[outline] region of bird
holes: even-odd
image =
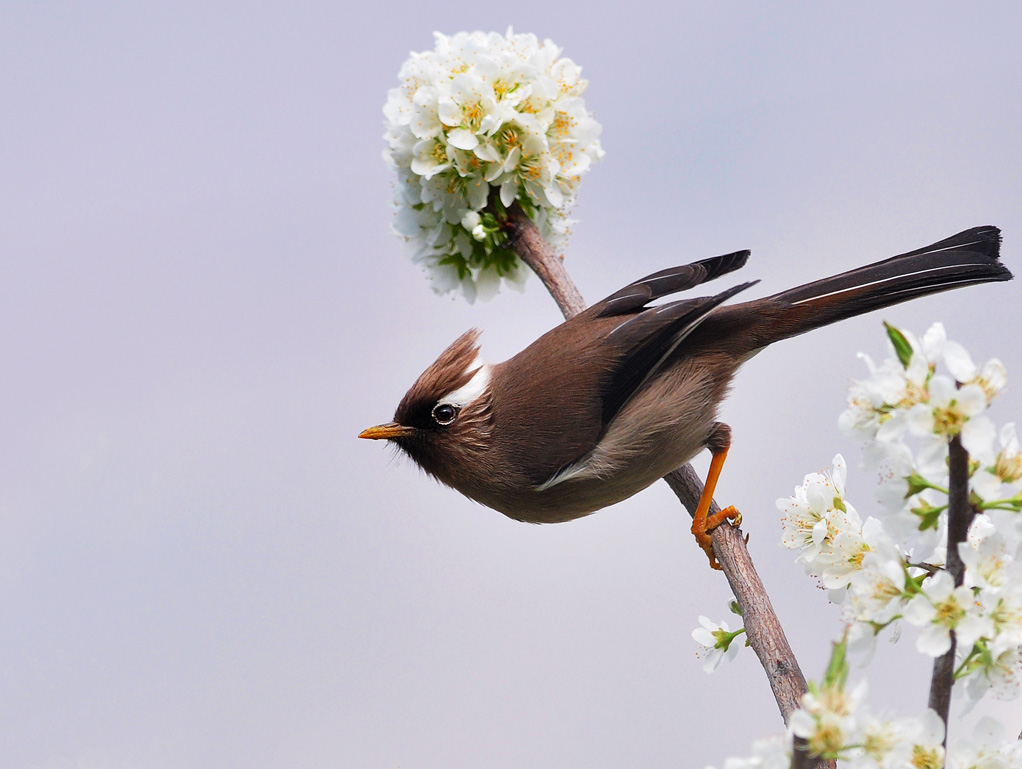
[[[555,523],[576,519],[631,497],[706,449],[712,454],[707,480],[693,519],[692,532],[716,569],[709,532],[726,520],[741,521],[733,506],[709,516],[710,503],[731,442],[731,428],[716,418],[739,366],[769,345],[839,321],[926,295],[969,285],[1013,279],[1012,273],[1000,261],[1000,230],[992,225],[973,228],[925,247],[752,301],[726,303],[760,281],[744,282],[712,295],[658,301],[744,268],[751,252],[738,251],[659,271],[629,284],[546,333],[516,355],[501,363],[488,364],[480,354],[478,329],[463,333],[422,373],[400,401],[392,421],[362,430],[359,438],[389,440],[431,476],[476,501],[523,523]]]

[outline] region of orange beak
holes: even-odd
[[[357,437],[367,439],[393,439],[410,436],[415,433],[415,428],[405,426],[395,422],[390,422],[365,429]]]

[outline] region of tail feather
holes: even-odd
[[[973,228],[929,246],[779,293],[765,300],[784,310],[783,337],[793,336],[833,322],[930,294],[972,284],[1011,280],[1013,275],[999,260],[1000,232],[995,226]]]

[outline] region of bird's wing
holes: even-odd
[[[532,484],[539,486],[592,452],[616,414],[650,376],[654,375],[685,337],[717,306],[752,283],[743,284],[714,296],[680,300],[646,308],[647,303],[739,268],[748,259],[748,252],[738,252],[663,271],[629,285],[538,339],[529,348],[500,366],[494,376],[493,423],[500,428],[507,464],[519,468]]]
[[[646,309],[625,319],[606,336],[605,344],[615,352],[613,365],[600,387],[602,402],[602,423],[605,428],[641,386],[658,371],[683,341],[706,317],[712,310],[728,299],[759,281],[753,281],[738,285],[713,296],[681,300]]]
[[[611,423],[624,406],[651,377],[655,376],[693,330],[718,306],[732,296],[753,285],[755,281],[739,285],[713,296],[681,300],[646,309],[625,319],[607,333],[602,342],[604,361],[611,363],[597,384],[601,410],[600,428],[594,430],[586,450],[556,468],[537,488],[543,491],[566,481],[602,473],[598,448]]]
[[[747,262],[750,252],[745,250],[710,258],[685,265],[666,269],[647,276],[626,286],[587,309],[585,314],[595,317],[604,317],[637,313],[650,302],[671,294],[686,290],[740,268]]]

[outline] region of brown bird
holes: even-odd
[[[715,567],[708,531],[738,513],[732,507],[708,518],[709,504],[730,443],[730,429],[715,417],[739,366],[768,345],[840,320],[922,296],[971,284],[1010,280],[1013,274],[999,262],[1000,230],[988,225],[971,229],[936,244],[760,299],[733,305],[723,303],[757,281],[740,284],[713,296],[690,298],[649,306],[655,300],[694,287],[745,266],[750,252],[740,251],[661,271],[632,283],[551,330],[513,358],[497,365],[486,364],[479,354],[476,329],[463,334],[422,374],[401,401],[391,422],[366,429],[358,437],[391,440],[429,474],[471,498],[522,522],[547,523],[575,519],[630,497],[708,448],[713,458],[692,529]]]

